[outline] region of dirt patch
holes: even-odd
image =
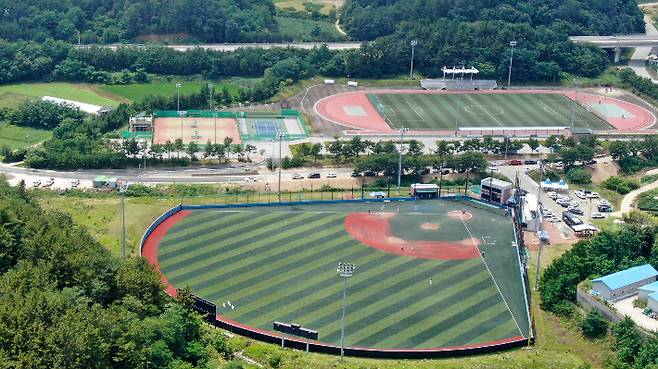
[[[451,211],[447,213],[448,216],[452,218],[457,219],[469,220],[473,218],[473,214],[464,210],[462,211]]]
[[[369,246],[388,253],[404,256],[426,259],[451,260],[462,260],[480,257],[479,251],[472,239],[452,241],[405,240],[393,235],[389,220],[381,217],[377,214],[361,213],[350,213],[346,218],[344,224],[346,231],[355,239]]]
[[[441,226],[437,223],[433,223],[425,222],[427,223],[423,223],[420,228],[424,230],[438,230],[440,227]]]

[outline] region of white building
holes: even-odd
[[[539,204],[536,195],[529,193],[521,198],[522,204],[522,217],[521,221],[525,226],[528,231],[536,232],[540,230],[542,219],[541,213],[539,209]]]
[[[647,303],[647,307],[653,311],[658,313],[658,281],[648,284],[643,286],[638,289],[638,299]]]
[[[433,198],[437,198],[439,189],[438,185],[434,184],[426,184],[416,183],[411,185],[410,190],[410,196],[417,198],[426,198],[424,199]]]
[[[656,281],[658,276],[658,272],[649,263],[624,270],[592,280],[592,288],[594,292],[607,300],[612,301],[618,300],[637,293],[640,287],[644,286]]]
[[[492,202],[503,206],[512,194],[513,187],[512,183],[498,179],[490,177],[482,179],[480,185],[480,198],[483,200]]]
[[[95,105],[91,104],[83,103],[78,101],[63,99],[55,97],[49,96],[43,96],[42,101],[60,105],[69,106],[77,108],[81,111],[90,114],[97,115],[101,115],[106,113],[112,110],[112,108]]]

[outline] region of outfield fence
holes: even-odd
[[[534,341],[534,337],[526,338],[521,336],[485,343],[446,347],[415,349],[387,349],[363,347],[344,347],[344,355],[362,357],[408,359],[451,357],[493,353],[508,349],[522,347]],[[194,300],[206,303],[195,305],[196,310],[200,312],[208,323],[215,326],[246,337],[288,348],[337,355],[341,354],[341,346],[334,345],[302,338],[288,336],[269,331],[254,328],[230,319],[216,313],[216,309],[212,303],[208,304],[203,298],[193,295]],[[216,204],[208,205],[178,204],[161,215],[147,228],[140,242],[140,255],[142,255],[146,243],[149,237],[161,224],[171,217],[184,210],[213,209],[265,206],[288,206],[314,204],[341,203],[388,202],[401,201],[433,201],[431,200],[420,200],[410,197],[392,197],[394,198],[315,200],[291,201],[258,203]],[[492,209],[502,208],[457,192],[443,196],[437,200],[463,201],[471,206]],[[177,290],[166,290],[172,296],[177,295]]]

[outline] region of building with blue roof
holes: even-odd
[[[647,307],[654,311],[658,311],[658,281],[642,286],[638,290],[638,299],[647,303]]]
[[[638,293],[639,288],[654,283],[658,278],[658,272],[649,263],[624,270],[592,280],[592,287],[593,291],[605,299],[612,301],[618,300],[634,294]]]

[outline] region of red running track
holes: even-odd
[[[455,94],[459,93],[476,94],[503,94],[507,93],[516,94],[520,93],[531,94],[562,94],[574,100],[576,93],[572,91],[540,90],[507,90],[463,91],[393,90],[374,90],[370,91],[355,91],[328,96],[318,101],[315,105],[315,111],[323,118],[334,123],[357,130],[348,132],[354,134],[396,134],[398,131],[390,127],[369,100],[366,94],[371,93],[444,94]],[[632,117],[620,118],[604,118],[607,122],[619,131],[631,131],[644,130],[655,124],[657,118],[646,109],[635,104],[613,98],[585,93],[578,93],[578,100],[591,104],[601,102],[615,105],[632,114]],[[455,133],[451,130],[441,130],[431,131],[423,130],[421,131],[410,131],[409,134],[416,135],[450,135]],[[361,107],[365,115],[356,116],[347,114],[344,108],[348,106]],[[564,132],[549,132],[553,134],[559,134]],[[492,134],[497,134],[497,131],[491,131]]]

